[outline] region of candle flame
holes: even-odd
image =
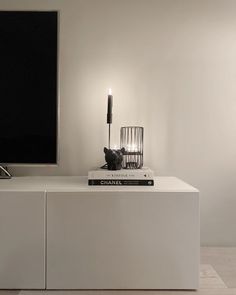
[[[110,87],[108,93],[110,95],[112,95],[112,89]]]
[[[126,148],[128,152],[138,152],[138,148],[136,144],[128,144]]]

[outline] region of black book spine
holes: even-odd
[[[88,185],[95,185],[100,186],[98,185],[107,186],[153,186],[154,184],[154,180],[150,180],[144,179],[140,180],[134,179],[121,179],[117,180],[111,179],[89,179],[88,181]]]

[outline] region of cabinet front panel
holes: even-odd
[[[0,194],[0,289],[40,289],[45,288],[45,196],[44,192],[5,192],[1,191]]]
[[[61,193],[48,193],[47,198],[47,288],[52,289],[194,289],[198,288],[199,266],[199,200],[198,193],[117,193],[110,192],[82,193]]]

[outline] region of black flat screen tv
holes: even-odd
[[[58,156],[57,149],[58,93],[57,64],[58,58],[58,12],[54,11],[0,11],[0,165],[17,164],[56,164]]]

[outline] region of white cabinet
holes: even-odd
[[[186,191],[177,190],[169,182],[170,190],[146,189],[130,191],[121,190],[105,191],[98,191],[61,192],[48,192],[47,197],[47,288],[52,289],[197,289],[199,281],[199,201],[198,192],[194,189]]]
[[[86,177],[18,177],[10,180],[0,181],[0,289],[157,289],[197,289],[199,281],[199,192],[191,186],[174,177],[156,177],[154,187],[88,187]]]
[[[45,192],[28,192],[6,191],[0,191],[0,289],[36,289],[45,288]]]

